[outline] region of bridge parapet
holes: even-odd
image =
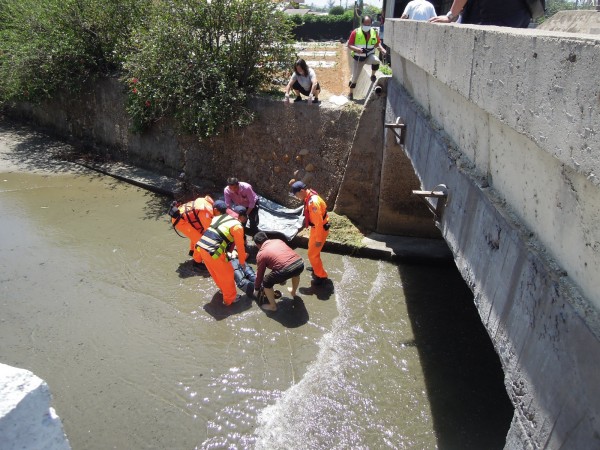
[[[600,444],[600,393],[596,373],[600,356],[600,292],[598,281],[600,262],[600,192],[600,85],[596,69],[600,64],[600,39],[591,36],[489,27],[431,24],[422,22],[390,20],[386,22],[386,44],[391,47],[393,76],[387,87],[386,123],[402,117],[407,132],[404,150],[424,190],[430,190],[442,183],[447,186],[447,197],[436,221],[454,255],[459,271],[473,291],[475,303],[502,362],[507,391],[516,410],[504,448],[597,448]],[[383,148],[396,138],[386,129]]]
[[[600,37],[526,29],[457,25],[440,25],[411,21],[389,20],[386,24],[386,42],[392,49],[393,77],[448,136],[453,147],[460,152],[462,163],[470,166],[483,183],[494,189],[532,233],[538,238],[589,300],[600,310],[600,291],[597,279],[600,262],[600,158],[600,82],[597,69],[600,65]]]

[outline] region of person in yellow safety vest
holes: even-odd
[[[227,205],[223,200],[218,200],[214,202],[215,216],[210,224],[196,245],[196,249],[214,281],[222,293],[224,304],[228,306],[238,301],[235,279],[234,270],[227,257],[228,247],[234,244],[238,255],[239,265],[244,269],[247,256],[244,241],[244,223],[247,219],[246,207],[236,206],[233,211],[238,215],[237,219],[227,214]]]
[[[189,256],[194,256],[195,243],[197,243],[205,229],[209,228],[214,215],[213,207],[214,201],[208,194],[204,197],[200,197],[192,201],[182,204],[174,201],[171,205],[169,213],[174,230],[179,234],[180,233],[187,237],[190,241],[190,245]],[[201,262],[199,255],[194,258],[197,263]]]
[[[387,51],[383,47],[377,30],[371,26],[372,20],[370,16],[363,16],[361,27],[352,31],[349,39],[347,45],[351,51],[351,55],[353,59],[352,73],[352,77],[349,83],[350,91],[348,97],[351,101],[353,98],[353,92],[364,65],[368,64],[372,66],[371,82],[376,81],[376,73],[381,62],[375,54],[376,47],[382,55],[386,55]]]
[[[323,266],[320,254],[329,233],[330,224],[325,201],[313,189],[309,189],[303,181],[296,181],[291,184],[291,194],[293,195],[304,203],[304,227],[310,227],[310,231],[308,247],[308,255],[309,261],[312,266],[314,284],[321,284],[329,277]]]

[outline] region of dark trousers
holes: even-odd
[[[255,206],[248,217],[248,228],[252,231],[256,231],[258,230],[259,218],[259,207],[260,199],[257,199]]]
[[[234,269],[234,277],[237,287],[241,290],[245,292],[248,296],[252,298],[254,289],[254,284],[256,277],[254,270],[248,265],[245,265],[245,269],[241,267],[237,258],[230,260],[230,262]]]

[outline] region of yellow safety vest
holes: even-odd
[[[356,29],[355,37],[355,41],[354,45],[361,48],[369,50],[373,49],[377,43],[377,31],[373,28],[370,29],[370,35],[367,43],[366,37],[364,33],[360,27]],[[361,53],[356,56],[362,57],[366,57],[368,53]],[[356,52],[352,51],[350,56],[354,57]]]
[[[230,229],[237,224],[239,224],[238,220],[226,214],[222,214],[222,215],[215,217],[211,223],[211,225],[204,233],[196,245],[196,246],[205,250],[210,254],[213,259],[217,259],[225,252],[228,245],[234,241]]]

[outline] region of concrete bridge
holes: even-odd
[[[232,173],[254,182],[258,192],[285,204],[289,178],[303,178],[325,196],[329,205],[367,228],[382,233],[444,238],[452,251],[457,266],[474,293],[476,306],[500,357],[505,374],[505,386],[516,410],[505,448],[600,449],[600,280],[600,39],[598,35],[387,20],[385,42],[391,47],[393,76],[377,80],[382,92],[377,94],[365,75],[360,82],[367,96],[363,108],[323,104],[319,109],[291,107],[265,98],[256,100],[257,121],[246,129],[234,129],[214,139],[202,141],[177,133],[166,119],[141,135],[132,134],[123,107],[123,91],[117,80],[102,80],[79,99],[66,93],[41,106],[23,105],[14,110],[61,135],[91,141],[94,149],[174,177],[182,171],[194,182],[220,184]],[[425,202],[411,191],[436,191]],[[404,124],[403,145],[396,134],[398,118]],[[598,18],[586,22],[591,33]]]
[[[451,249],[460,272],[475,294],[476,305],[503,364],[507,391],[516,409],[505,448],[581,449],[600,448],[600,320],[600,37],[596,35],[457,25],[439,25],[410,21],[390,20],[386,22],[386,42],[392,49],[393,77],[382,83],[385,95],[379,98],[373,93],[366,103],[365,112],[385,101],[385,123],[392,124],[400,117],[405,126],[405,145],[400,145],[393,128],[386,128],[382,138],[380,191],[376,227],[384,229],[403,215],[410,216],[411,189],[438,190],[440,196],[426,198],[437,215],[428,212]],[[342,210],[353,208],[342,196],[335,204]]]

